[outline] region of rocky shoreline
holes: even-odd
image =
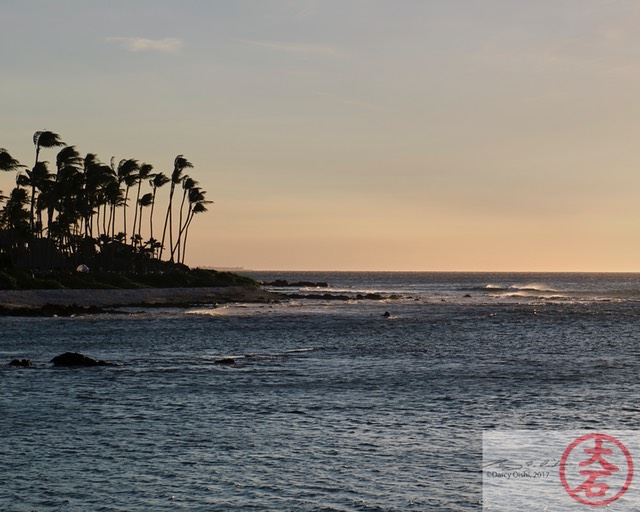
[[[282,299],[281,295],[250,286],[230,286],[228,287],[154,288],[132,289],[78,289],[34,290],[0,290],[0,315],[37,316],[71,316],[79,314],[91,314],[109,312],[114,312],[111,308],[131,306],[144,307],[187,307],[193,305],[239,302],[267,303]]]
[[[106,289],[0,290],[0,316],[49,317],[66,317],[96,314],[123,314],[127,312],[117,308],[130,307],[150,308],[155,307],[168,307],[185,308],[204,304],[247,303],[270,303],[294,299],[343,301],[356,300],[379,301],[402,298],[396,294],[388,296],[374,293],[360,294],[326,293],[288,293],[269,291],[253,286],[228,286],[224,287],[147,288],[129,289]]]

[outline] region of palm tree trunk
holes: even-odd
[[[135,206],[136,204],[132,230],[133,228],[133,236],[135,237],[136,232],[136,228],[138,217],[138,205],[140,198],[140,193],[141,189],[142,179],[139,179],[138,183],[136,199]],[[136,244],[137,243],[134,237],[134,244]]]
[[[172,223],[172,202],[175,188],[175,184],[172,180],[169,197],[169,202],[166,215],[163,229],[163,233],[161,243],[159,250],[159,255],[158,259],[162,259],[162,254],[166,237],[167,225]],[[169,232],[170,236],[170,247],[172,244],[172,231],[170,226]]]
[[[173,262],[173,256],[175,251],[177,250],[177,260],[179,263],[181,259],[180,256],[180,251],[181,237],[183,230],[183,214],[184,206],[187,195],[187,189],[184,189],[183,196],[180,207],[179,220],[177,241],[176,242],[176,246],[172,248],[171,258]],[[186,218],[185,221],[186,224]]]
[[[123,213],[124,211],[123,222],[124,242],[126,245],[127,241],[127,214],[128,200],[129,186],[126,187],[125,197],[123,205]]]
[[[142,225],[142,221],[143,207],[144,206],[140,205],[139,210],[138,226],[138,230],[137,235],[138,235],[137,240],[143,241],[142,240],[141,231]],[[142,247],[142,243],[140,243],[141,248]]]
[[[190,225],[193,218],[195,214],[194,213],[192,209],[191,212],[188,218],[188,220],[185,224],[184,240],[183,244],[182,255],[181,263],[184,264],[184,260],[186,255],[186,251],[188,235]]]
[[[156,192],[156,187],[154,187],[153,190],[153,196],[151,204],[150,217],[149,224],[150,222],[150,240],[153,240],[153,217],[155,204]]]
[[[32,183],[31,186],[30,209],[30,226],[31,236],[35,235],[34,231],[35,223],[35,198],[36,188],[34,183]]]
[[[115,203],[112,203],[110,210],[109,223],[110,224],[111,236],[112,242],[115,238],[115,230],[116,214],[115,216],[116,208]]]

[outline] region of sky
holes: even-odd
[[[102,160],[136,158],[170,174],[175,155],[182,154],[195,165],[188,174],[198,181],[214,204],[192,222],[187,265],[272,270],[564,271],[640,271],[640,150],[636,141],[640,117],[640,3],[634,0],[109,0],[0,0],[0,145],[24,164],[34,164],[33,132],[51,129],[83,153],[96,153]],[[0,188],[7,194],[16,176],[2,173]],[[55,162],[55,150],[43,150],[41,158]]]

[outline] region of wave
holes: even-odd
[[[543,300],[565,300],[563,301],[572,300],[576,298],[565,295],[555,294],[549,294],[537,295],[530,292],[521,291],[519,292],[509,293],[501,295],[501,297],[516,298],[538,299]]]
[[[499,292],[507,292],[511,293],[518,292],[531,292],[554,293],[561,293],[561,290],[556,289],[549,286],[532,283],[533,284],[515,285],[508,285],[488,284],[481,286],[468,287],[463,289],[465,291]]]

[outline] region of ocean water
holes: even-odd
[[[138,310],[128,315],[101,315],[70,318],[0,318],[0,510],[13,511],[460,511],[482,510],[482,432],[501,430],[634,430],[640,428],[640,274],[290,273],[245,273],[261,280],[326,281],[329,288],[285,288],[287,293],[345,295],[347,300],[295,298],[281,303]],[[53,369],[48,360],[64,351],[78,351],[96,358],[120,362],[121,366],[78,369]],[[35,369],[13,369],[6,365],[13,358],[32,358]],[[222,357],[236,357],[236,368],[214,364]],[[384,300],[356,300],[357,294],[380,293]]]

